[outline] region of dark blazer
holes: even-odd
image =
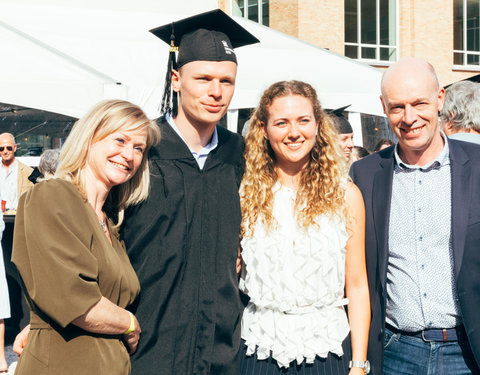
[[[454,272],[460,309],[467,335],[477,363],[480,364],[480,320],[477,315],[480,308],[480,146],[476,144],[448,139],[451,165],[452,238],[454,262]],[[351,177],[362,193],[365,202],[366,214],[366,258],[371,304],[372,318],[370,331],[368,356],[373,368],[372,374],[381,374],[383,361],[383,342],[385,323],[385,314],[386,278],[388,259],[388,234],[394,163],[394,146],[369,156],[353,164],[350,171]]]

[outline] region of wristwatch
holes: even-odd
[[[349,364],[349,368],[356,367],[360,368],[364,370],[365,374],[369,374],[370,370],[370,363],[367,359],[366,361],[350,361]]]

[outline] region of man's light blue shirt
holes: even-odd
[[[8,175],[6,169],[0,161],[0,194],[1,200],[6,200],[6,209],[16,209],[18,202],[18,163],[16,159],[15,159],[8,169]]]
[[[420,167],[406,164],[400,159],[398,152],[398,143],[395,149],[395,166],[393,179],[389,231],[389,258],[387,272],[387,287],[386,322],[398,329],[411,332],[432,328],[452,328],[461,324],[453,272],[454,268],[451,235],[451,170],[447,138],[442,134],[445,144],[444,148],[434,161],[428,165]]]

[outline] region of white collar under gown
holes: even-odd
[[[240,289],[249,295],[250,300],[242,318],[242,336],[248,348],[247,355],[251,355],[256,352],[258,359],[264,359],[272,356],[280,367],[288,367],[292,361],[312,363],[316,356],[326,358],[329,352],[343,356],[342,343],[349,333],[349,326],[344,307],[349,301],[344,297],[345,263],[345,247],[348,236],[346,230],[344,218],[339,215],[320,215],[316,220],[318,226],[311,226],[307,229],[300,228],[292,211],[292,205],[296,197],[296,192],[277,183],[273,189],[274,195],[273,215],[277,222],[275,228],[267,232],[260,219],[256,222],[254,237],[244,237],[241,242],[243,259],[245,264],[240,281]]]
[[[3,256],[3,251],[1,246],[1,242],[0,243],[0,319],[5,319],[10,317],[10,308],[8,288],[6,279],[4,263]],[[3,214],[0,220],[0,242],[2,237],[5,226],[3,219]]]

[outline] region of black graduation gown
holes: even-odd
[[[150,151],[151,169],[151,190],[147,201],[127,212],[124,236],[130,259],[141,283],[141,292],[136,314],[142,329],[138,350],[132,358],[132,373],[136,375],[161,374],[183,375],[198,374],[239,374],[240,321],[244,306],[240,297],[236,272],[236,259],[238,251],[241,216],[238,189],[243,171],[243,141],[240,136],[218,126],[218,146],[210,153],[201,171],[187,146],[166,121],[157,120],[162,132],[162,141]]]

